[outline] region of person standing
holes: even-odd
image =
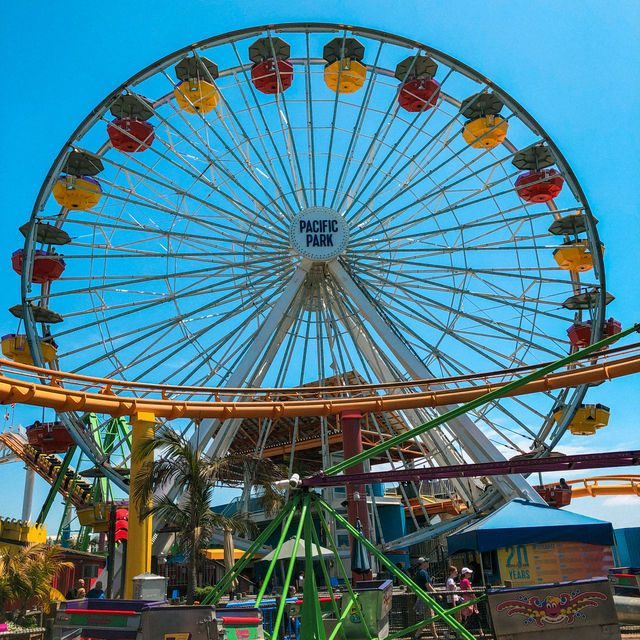
[[[454,566],[449,566],[449,576],[446,582],[447,598],[447,608],[451,609],[457,605],[460,598],[456,593],[457,589],[456,578],[458,574],[458,569]],[[461,621],[460,612],[455,612],[453,614],[457,621]]]
[[[105,594],[102,588],[102,581],[97,581],[94,586],[87,594],[87,598],[94,599],[104,599]]]
[[[461,593],[461,598],[463,602],[469,602],[475,598],[475,596],[472,590],[471,579],[473,572],[469,567],[463,567],[461,571],[460,589]],[[481,624],[481,620],[477,604],[473,604],[465,607],[461,611],[462,622],[466,628],[471,628],[471,619],[476,620],[480,638],[484,636]]]
[[[428,571],[429,565],[426,558],[420,557],[418,560],[418,570],[415,577],[416,584],[424,591],[432,593],[437,593],[431,582],[431,578]],[[422,598],[416,596],[416,602],[414,606],[417,621],[424,620],[433,616],[433,611]],[[434,638],[439,638],[434,621],[431,624],[431,631]],[[421,632],[422,628],[415,631],[413,636],[413,640],[417,640]]]
[[[66,600],[70,600],[77,599],[84,596],[85,583],[83,579],[79,579],[76,584],[76,587],[69,590],[65,596]],[[81,596],[78,595],[80,588],[83,592],[83,595]]]

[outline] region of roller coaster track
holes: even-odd
[[[364,413],[402,410],[420,407],[433,407],[467,403],[489,392],[498,390],[522,374],[529,373],[542,365],[464,376],[406,382],[331,387],[263,388],[258,389],[166,386],[93,377],[25,365],[0,359],[0,403],[18,403],[51,408],[58,412],[77,411],[101,413],[113,416],[132,416],[140,412],[149,412],[166,419],[188,418],[195,419],[267,418],[321,416],[336,414],[347,409],[357,409]],[[510,391],[507,395],[513,396],[601,382],[640,372],[640,342],[626,346],[587,355],[563,370],[545,375]]]
[[[588,497],[586,496],[595,497],[604,495],[608,496],[615,495],[634,495],[640,497],[640,475],[624,474],[617,475],[606,475],[565,481],[572,489],[571,498]]]
[[[57,454],[41,453],[31,446],[23,436],[12,432],[0,433],[0,446],[11,451],[29,467],[33,469],[39,476],[52,486],[56,483],[63,461]],[[58,491],[64,498],[69,500],[76,508],[91,504],[91,485],[83,478],[78,475],[74,469],[68,467],[64,479],[60,484]]]

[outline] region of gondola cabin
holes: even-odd
[[[432,78],[417,78],[405,82],[400,90],[398,98],[398,103],[400,107],[409,112],[421,112],[430,109],[436,105],[440,91],[440,86],[438,82]]]
[[[493,149],[504,141],[506,137],[508,128],[508,122],[498,115],[488,115],[467,122],[464,127],[462,135],[464,140],[473,148],[478,149]]]
[[[148,122],[129,118],[124,118],[120,119],[116,119],[107,126],[107,133],[113,147],[118,150],[127,153],[134,153],[143,151],[150,147],[155,137],[153,125]]]
[[[567,331],[568,336],[571,344],[574,349],[581,349],[587,346],[591,343],[592,326],[590,320],[583,322],[578,322],[571,325]],[[603,325],[602,338],[610,337],[621,332],[621,323],[610,317]]]
[[[594,435],[597,429],[603,428],[608,425],[610,414],[610,408],[600,404],[581,404],[577,410],[570,423],[568,428],[573,435]],[[559,423],[564,413],[565,408],[563,407],[553,413],[555,421]]]
[[[26,336],[23,334],[7,334],[1,338],[1,349],[4,356],[16,362],[23,364],[33,365],[34,362]],[[43,357],[46,364],[50,363],[55,359],[57,352],[57,344],[53,341],[39,338]]]
[[[65,262],[63,257],[52,251],[35,250],[33,264],[31,282],[37,284],[42,284],[59,279],[65,269]],[[12,253],[12,268],[18,275],[22,275],[23,267],[23,250],[20,249]]]
[[[576,240],[566,242],[560,247],[554,251],[553,256],[558,265],[561,269],[568,270],[572,272],[584,272],[593,269],[593,259],[589,249],[588,240]],[[601,244],[602,252],[605,246]]]
[[[515,183],[516,191],[520,198],[531,203],[543,203],[551,200],[558,196],[562,189],[564,180],[557,170],[550,168],[537,171],[529,171],[522,174],[518,177]]]
[[[59,178],[53,188],[53,195],[57,203],[61,206],[67,209],[88,210],[94,207],[101,200],[102,190],[100,184],[97,180],[85,176],[81,177],[77,177],[69,175],[64,175]]]
[[[27,437],[29,444],[42,453],[65,453],[75,442],[61,421],[52,422],[41,422],[37,421],[27,427]]]

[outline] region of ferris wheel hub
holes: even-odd
[[[328,261],[335,258],[346,250],[349,240],[349,226],[344,217],[338,212],[329,208],[318,206],[305,208],[293,217],[289,230],[289,238],[292,249],[303,257],[315,261]]]

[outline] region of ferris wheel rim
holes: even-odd
[[[604,313],[605,278],[599,239],[592,214],[585,196],[571,168],[560,151],[538,122],[505,91],[467,65],[444,53],[412,40],[373,29],[328,23],[286,23],[281,25],[268,25],[233,31],[213,37],[175,51],[142,70],[109,94],[78,127],[53,163],[37,199],[31,218],[32,226],[37,221],[39,213],[44,205],[54,178],[59,172],[69,149],[74,147],[73,142],[81,138],[92,126],[98,122],[115,96],[121,94],[126,87],[134,86],[160,69],[165,69],[183,56],[198,50],[204,50],[225,42],[266,32],[283,33],[298,31],[320,32],[347,31],[355,35],[361,35],[383,40],[392,44],[415,47],[454,67],[477,82],[481,82],[508,101],[508,105],[526,125],[533,129],[552,150],[558,164],[572,189],[577,195],[590,227],[588,236],[593,245],[592,250],[595,260],[594,270],[600,283],[600,302],[596,308],[596,318],[602,318]],[[28,316],[26,308],[28,303],[24,291],[24,283],[28,285],[26,269],[23,275],[23,304],[26,319]],[[575,394],[572,403],[579,403],[584,395],[586,386]],[[34,322],[26,332],[36,335]],[[594,334],[596,339],[600,322],[596,322]],[[25,241],[25,257],[27,254],[28,237]],[[32,350],[37,354],[38,348]]]

